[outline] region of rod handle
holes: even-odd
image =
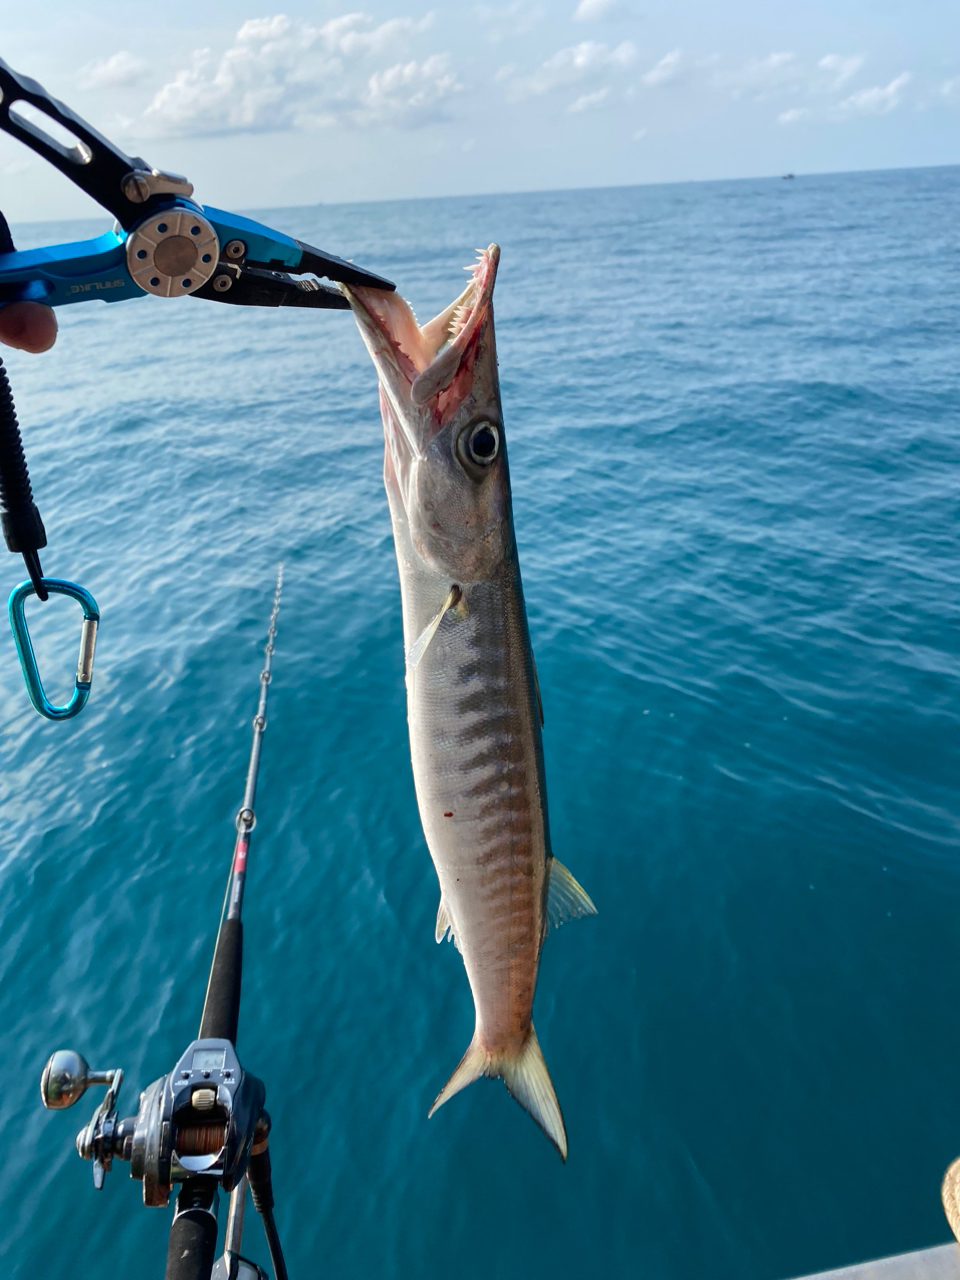
[[[209,1280],[214,1264],[218,1234],[217,1225],[215,1191],[212,1184],[205,1186],[203,1179],[190,1179],[183,1184],[179,1195],[176,1215],[172,1224],[169,1238],[165,1280]]]

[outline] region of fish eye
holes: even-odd
[[[487,468],[495,459],[499,451],[499,431],[495,425],[487,421],[480,421],[467,430],[463,438],[466,457],[475,465]]]

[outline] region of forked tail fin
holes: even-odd
[[[429,1113],[430,1117],[448,1100],[481,1076],[500,1077],[513,1097],[526,1109],[556,1147],[563,1160],[567,1158],[567,1140],[562,1114],[534,1028],[531,1023],[529,1034],[521,1051],[517,1055],[491,1054],[479,1044],[475,1035],[461,1062],[435,1101]]]
[[[561,1109],[532,1023],[526,1044],[518,1057],[501,1061],[500,1073],[511,1095],[528,1111],[557,1149],[563,1161],[567,1159],[567,1140]]]

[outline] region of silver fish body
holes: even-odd
[[[421,330],[403,299],[368,289],[345,290],[380,376],[385,440],[385,476],[400,575],[407,663],[408,716],[413,769],[421,821],[442,890],[436,937],[451,936],[462,954],[477,1011],[472,1045],[430,1112],[481,1075],[501,1076],[566,1158],[567,1143],[562,1114],[533,1028],[532,1011],[541,949],[549,924],[596,911],[588,896],[552,855],[547,818],[540,703],[516,551],[491,302],[500,250],[493,246],[481,255],[469,286],[453,305]]]

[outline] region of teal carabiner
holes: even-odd
[[[65,580],[42,578],[42,584],[50,594],[65,595],[78,601],[84,611],[75,692],[66,706],[53,706],[45,695],[25,617],[25,599],[37,591],[31,581],[24,581],[12,591],[8,601],[8,615],[30,700],[40,714],[51,720],[65,720],[77,715],[86,704],[91,688],[96,637],[100,616],[98,608],[92,595],[79,585]]]

